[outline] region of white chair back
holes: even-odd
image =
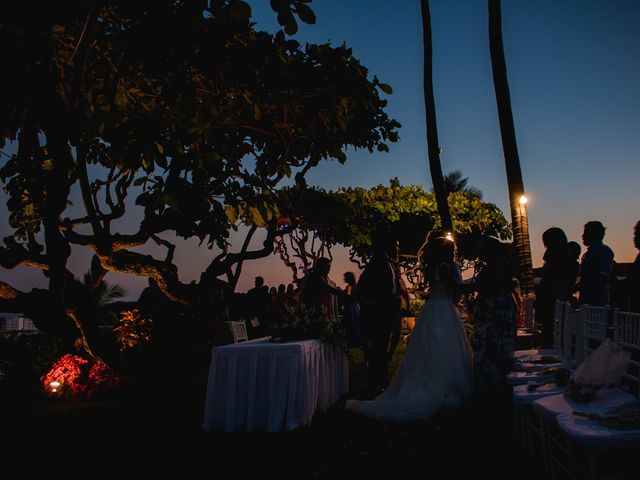
[[[609,306],[592,306],[584,304],[581,309],[582,311],[582,356],[581,361],[590,355],[607,337],[607,323],[609,311]]]
[[[624,349],[631,352],[631,359],[627,371],[623,376],[623,382],[632,388],[632,393],[636,396],[640,396],[640,313],[636,313],[620,311],[615,311],[614,316],[614,341]]]
[[[562,351],[568,365],[573,368],[579,364],[585,356],[583,350],[583,334],[582,330],[583,324],[583,315],[582,310],[574,310],[570,308],[570,304],[566,301],[563,325],[563,344]]]
[[[563,335],[565,320],[569,307],[569,303],[565,301],[556,300],[554,310],[554,321],[553,325],[554,339],[553,349],[564,354],[564,341]]]
[[[229,326],[231,330],[233,337],[234,343],[244,342],[248,340],[248,335],[245,320],[240,320],[238,321],[234,321],[226,322]]]

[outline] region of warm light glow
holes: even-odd
[[[525,195],[521,195],[519,199],[519,203],[522,205],[526,205],[528,201],[527,197]]]
[[[446,232],[445,234],[445,238],[450,241],[453,241],[453,236],[451,232]]]
[[[49,383],[52,390],[52,392],[57,392],[57,390],[61,385],[61,383],[57,381],[53,381]]]

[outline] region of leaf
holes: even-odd
[[[244,22],[248,21],[251,16],[251,7],[245,2],[241,0],[237,0],[230,2],[228,7],[230,16],[236,20]]]
[[[27,216],[32,216],[34,212],[34,204],[32,203],[30,203],[24,206],[24,215]]]
[[[271,7],[274,12],[279,12],[284,8],[286,8],[286,4],[284,0],[271,0],[270,3]]]
[[[42,164],[43,170],[48,172],[54,170],[54,166],[52,160],[50,159],[46,159]]]
[[[316,17],[314,13],[311,8],[307,5],[303,3],[296,3],[296,11],[299,17],[304,23],[309,24],[316,24]]]
[[[252,222],[258,226],[264,226],[266,222],[265,221],[260,212],[258,208],[254,207],[250,207],[249,210],[249,216]]]
[[[379,143],[377,146],[377,150],[381,152],[389,152],[389,150],[388,146],[384,143]]]
[[[137,179],[133,182],[133,186],[139,186],[143,184],[147,181],[147,177],[144,176]]]
[[[225,210],[227,217],[232,224],[236,223],[238,219],[238,212],[234,206],[230,205],[226,205]]]
[[[128,102],[128,98],[127,98],[126,94],[125,94],[121,92],[117,92],[115,95],[114,100],[115,105],[120,106],[126,106]]]
[[[259,121],[261,117],[261,111],[258,105],[259,104],[254,103],[253,105],[254,113],[254,119],[257,121]]]
[[[293,35],[297,32],[298,28],[297,23],[292,13],[289,9],[285,9],[278,12],[277,19],[279,24],[284,27],[285,32],[289,35]]]
[[[391,95],[393,92],[392,88],[390,85],[383,83],[379,83],[379,88],[385,93],[389,95]]]
[[[164,154],[164,150],[163,146],[159,143],[158,142],[154,142],[158,152],[161,154]]]
[[[176,210],[179,210],[176,202],[172,194],[166,192],[162,195],[161,199],[164,204]]]

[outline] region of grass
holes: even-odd
[[[415,475],[438,478],[464,476],[488,473],[493,478],[506,478],[514,475],[513,464],[519,465],[517,478],[543,478],[540,468],[521,453],[512,433],[510,397],[504,396],[489,402],[476,402],[456,411],[439,413],[429,420],[397,424],[373,421],[344,410],[344,399],[324,413],[317,414],[309,426],[284,434],[226,434],[222,433],[204,434],[201,430],[206,371],[203,367],[199,384],[157,392],[141,401],[107,404],[84,402],[57,404],[45,401],[36,401],[18,406],[12,412],[4,411],[1,419],[7,435],[18,434],[38,438],[55,438],[62,435],[79,439],[91,438],[95,442],[114,436],[128,443],[131,438],[138,439],[137,445],[154,444],[163,441],[180,449],[189,445],[196,461],[212,458],[224,462],[240,453],[243,471],[276,472],[282,477],[293,476],[320,478],[338,475],[377,475],[384,470],[394,476]],[[360,349],[352,349],[350,363],[350,397],[365,398],[366,387],[363,357]],[[396,371],[407,347],[400,344],[390,364],[390,372]],[[266,455],[267,461],[250,461]],[[446,473],[436,474],[444,468]]]

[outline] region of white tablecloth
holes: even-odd
[[[324,411],[348,391],[348,361],[343,351],[338,347],[315,340],[306,340],[286,343],[258,342],[247,342],[217,347],[213,349],[206,396],[203,428],[207,431],[221,428],[227,431],[265,429],[269,431],[289,430],[309,424],[315,412]]]
[[[611,429],[604,426],[597,420],[574,415],[568,412],[558,415],[557,421],[561,429],[565,431],[571,438],[590,448],[597,449],[613,450],[620,449],[636,449],[640,448],[640,429],[626,430],[621,430]]]
[[[607,413],[609,409],[632,403],[636,399],[630,394],[617,389],[603,389],[597,392],[595,400],[588,402],[577,402],[572,398],[566,397],[562,394],[545,397],[534,401],[533,406],[534,411],[540,416],[548,420],[555,420],[559,415],[576,411],[582,411],[591,414],[603,415]]]
[[[552,383],[546,384],[534,390],[528,390],[529,384],[517,385],[513,387],[513,399],[515,403],[523,405],[531,405],[534,401],[547,396],[555,395],[565,392],[565,386],[559,386],[553,382]]]

